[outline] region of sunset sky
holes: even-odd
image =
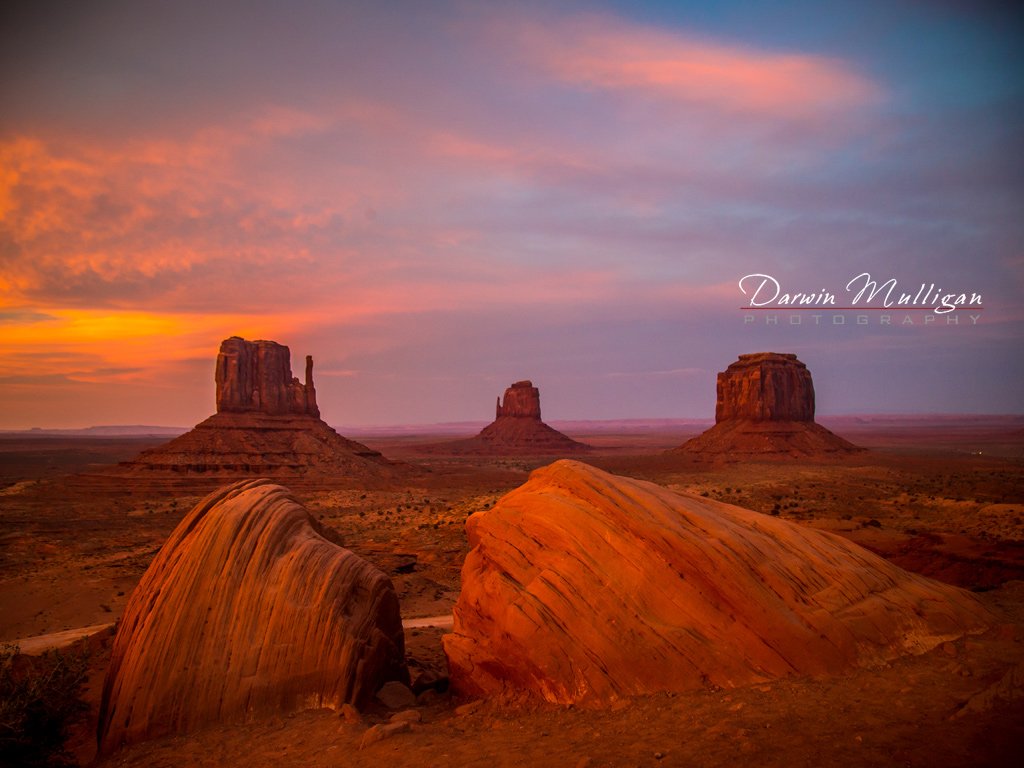
[[[529,377],[540,387],[546,419],[713,417],[716,374],[743,352],[795,352],[813,371],[820,413],[939,412],[1024,413],[1024,22],[997,3],[943,2],[437,2],[15,2],[0,17],[0,429],[125,424],[192,425],[214,411],[213,364],[220,341],[231,334],[290,345],[296,373],[312,353],[322,415],[334,426],[488,420],[496,397],[510,382]],[[736,283],[746,274],[772,274],[787,291],[839,291],[862,271],[915,293],[922,283],[983,297],[976,322],[967,313],[895,312],[889,326],[876,310],[813,326],[809,313],[749,311]]]

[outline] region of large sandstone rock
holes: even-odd
[[[239,337],[232,337],[222,342],[216,362],[216,406],[218,412],[253,412],[273,415],[302,414],[319,417],[312,376],[313,360],[307,355],[304,385],[291,375],[289,348],[274,341],[247,341]]]
[[[527,379],[512,384],[497,401],[495,421],[488,425],[475,437],[436,445],[420,446],[423,452],[486,455],[553,455],[576,454],[590,451],[590,446],[573,440],[542,421],[539,390]]]
[[[904,571],[843,538],[693,495],[674,493],[652,483],[614,476],[577,461],[562,460],[534,472],[526,484],[506,495],[490,510],[473,514],[466,523],[471,549],[466,559],[452,633],[443,639],[454,690],[473,697],[520,691],[552,702],[600,705],[631,695],[714,686],[732,687],[795,674],[829,674],[929,650],[940,642],[985,628],[991,618],[970,593]]]
[[[148,569],[131,597],[117,632],[103,692],[98,731],[100,751],[106,754],[122,745],[165,734],[185,732],[216,721],[239,720],[255,714],[368,702],[386,680],[407,680],[399,603],[388,576],[332,540],[337,536],[321,526],[281,486],[259,479],[237,483],[208,496],[183,519]]]
[[[305,384],[291,376],[288,347],[272,341],[250,342],[235,336],[222,342],[216,363],[215,374],[217,412],[187,433],[118,466],[79,477],[78,484],[98,488],[124,486],[127,479],[133,489],[161,490],[211,488],[245,477],[270,477],[287,482],[291,487],[386,484],[398,476],[411,474],[412,467],[391,461],[361,443],[344,438],[320,419],[312,373],[312,357],[306,357]]]
[[[860,449],[814,422],[815,396],[810,371],[794,354],[764,352],[743,355],[717,376],[716,425],[677,449],[684,453],[736,461],[745,458],[770,458],[832,455],[853,453]]]
[[[504,400],[498,399],[496,410],[496,420],[505,417],[521,417],[541,421],[540,398],[539,389],[533,386],[531,381],[523,380],[512,384],[504,393]]]
[[[717,386],[716,423],[731,420],[769,421],[792,421],[809,422],[814,420],[815,404],[814,391],[810,373],[805,364],[798,360],[795,354],[767,353],[743,354],[723,372],[718,375]]]

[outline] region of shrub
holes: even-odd
[[[76,764],[64,748],[67,727],[84,715],[88,708],[79,696],[88,673],[88,653],[68,654],[52,650],[39,657],[18,656],[18,646],[7,644],[0,646],[0,766],[66,766]]]

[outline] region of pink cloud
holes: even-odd
[[[564,82],[592,88],[643,93],[685,104],[733,113],[789,118],[814,116],[822,111],[853,109],[876,102],[882,95],[880,87],[840,60],[818,55],[768,51],[702,39],[695,36],[668,32],[604,16],[585,16],[544,23],[528,20],[513,26],[514,38],[527,58],[540,68]]]
[[[527,176],[550,180],[600,171],[601,165],[597,156],[587,148],[578,145],[573,146],[566,142],[549,140],[543,143],[527,136],[518,136],[502,141],[444,129],[435,131],[426,136],[423,147],[425,152],[463,165],[471,169],[486,168],[513,176]]]
[[[111,301],[100,295],[104,286],[146,284],[162,279],[170,291],[193,270],[236,270],[246,263],[272,273],[287,262],[309,265],[309,233],[328,226],[338,217],[362,217],[368,199],[379,206],[389,193],[383,187],[368,184],[369,168],[351,172],[351,185],[341,174],[329,195],[304,190],[296,172],[272,185],[253,184],[254,171],[246,167],[245,151],[273,151],[272,142],[292,133],[323,129],[326,120],[288,111],[270,110],[236,127],[213,126],[182,137],[155,137],[107,144],[67,136],[47,141],[22,135],[0,139],[0,238],[9,246],[0,282],[0,303],[8,306],[44,301],[63,287],[78,286],[73,302],[80,306]],[[141,298],[121,293],[121,306],[131,306]]]

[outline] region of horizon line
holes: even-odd
[[[816,414],[814,418],[879,418],[910,417],[919,419],[960,417],[975,418],[1005,418],[1024,419],[1024,411],[1010,412],[912,411],[893,412],[844,412]],[[23,433],[57,431],[79,431],[113,429],[151,429],[188,431],[196,426],[141,424],[96,424],[84,427],[0,427],[0,435]],[[550,418],[548,423],[613,422],[675,421],[679,422],[714,421],[714,416],[650,416],[644,417],[600,418]],[[485,419],[465,419],[448,421],[388,424],[349,424],[339,423],[330,425],[345,429],[405,428],[420,427],[487,424],[492,422]]]

